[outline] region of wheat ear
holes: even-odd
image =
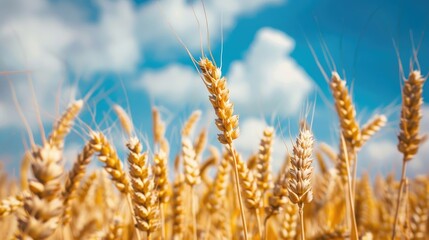
[[[263,198],[264,193],[272,187],[271,163],[272,142],[274,135],[274,130],[271,126],[264,129],[263,136],[260,142],[259,148],[257,168],[257,182],[258,188],[261,192],[262,198]]]
[[[380,129],[386,125],[387,121],[387,117],[384,115],[375,115],[372,119],[368,121],[368,123],[363,126],[361,130],[361,144],[359,145],[363,146],[376,132],[380,131]]]
[[[173,235],[174,239],[183,239],[184,235],[184,209],[183,196],[185,183],[185,179],[183,174],[179,173],[179,174],[175,179],[173,185],[173,197],[172,201],[173,221]]]
[[[82,108],[84,103],[83,100],[77,100],[70,105],[61,117],[55,124],[51,133],[48,140],[49,144],[53,147],[57,147],[58,149],[62,149],[64,146],[64,139],[66,136],[70,131],[73,125],[74,121],[74,120],[77,116]]]
[[[304,218],[303,212],[304,204],[312,202],[313,196],[311,182],[313,172],[312,161],[313,142],[314,142],[312,133],[308,130],[301,130],[297,139],[293,147],[293,154],[291,157],[291,167],[289,173],[290,175],[288,187],[289,193],[289,198],[291,202],[297,204],[299,209],[300,220],[301,226],[301,240],[305,239]]]
[[[65,225],[70,221],[71,205],[71,201],[74,197],[79,183],[85,174],[87,165],[90,163],[91,158],[94,153],[93,149],[89,141],[84,147],[82,151],[78,156],[76,161],[73,166],[71,171],[67,175],[66,183],[65,184],[65,188],[62,194],[63,198],[63,204],[64,208],[63,221]]]
[[[164,204],[168,203],[170,196],[170,192],[168,178],[168,167],[167,169],[168,159],[167,155],[162,149],[154,155],[154,163],[153,167],[154,179],[157,192],[158,192],[159,206],[161,221],[161,231],[163,235],[163,239],[167,238],[166,237],[165,229],[165,223]]]
[[[194,198],[195,198],[194,193],[194,186],[200,183],[201,179],[200,174],[199,163],[196,157],[194,149],[192,144],[190,140],[185,136],[182,140],[182,156],[184,163],[185,181],[190,187],[190,192],[191,190],[190,197],[191,201],[190,202],[192,211],[193,225],[193,229],[194,239],[197,239],[197,222],[196,217],[197,219],[196,213],[197,215],[196,208]]]
[[[356,111],[350,95],[346,86],[346,81],[341,79],[337,72],[333,72],[330,84],[330,87],[334,98],[336,110],[338,114],[342,132],[346,142],[349,142],[352,147],[358,147],[361,143],[361,133],[358,124],[356,120]]]
[[[113,109],[117,116],[120,122],[122,128],[125,133],[130,137],[133,132],[134,128],[132,122],[130,118],[124,109],[120,106],[115,104],[114,106],[113,104]]]
[[[161,118],[159,110],[157,108],[153,107],[152,110],[152,117],[153,131],[153,135],[154,145],[160,145],[162,142],[164,138],[165,130],[165,125]]]
[[[158,200],[157,193],[155,190],[154,180],[147,162],[147,153],[141,153],[142,149],[142,146],[140,142],[137,138],[131,138],[126,145],[130,152],[128,156],[128,161],[130,165],[130,171],[132,191],[132,198],[134,206],[134,213],[136,221],[136,227],[142,231],[147,232],[147,239],[150,239],[151,233],[157,229],[159,225],[159,221],[158,217],[159,211],[157,202]]]
[[[61,179],[63,175],[62,154],[58,148],[46,143],[43,147],[36,146],[32,151],[32,161],[31,165],[34,179],[29,180],[29,184],[30,194],[24,195],[24,214],[18,217],[18,227],[19,231],[17,234],[18,239],[24,239],[28,237],[35,239],[45,239],[51,236],[59,226],[59,222],[62,214],[62,202],[60,197],[61,189]]]
[[[407,81],[405,81],[402,92],[402,105],[400,123],[400,132],[398,136],[398,149],[403,155],[403,159],[401,179],[397,201],[394,224],[392,234],[392,239],[395,239],[399,210],[401,203],[401,199],[406,178],[406,170],[407,162],[411,160],[417,152],[420,144],[421,137],[419,134],[420,121],[422,117],[421,107],[423,103],[422,93],[423,91],[423,86],[426,79],[422,77],[420,71],[414,71],[410,73]]]
[[[92,172],[80,185],[80,187],[77,192],[78,198],[81,203],[84,202],[85,202],[86,196],[88,195],[89,191],[97,177],[97,172]]]
[[[239,184],[239,178],[237,162],[234,155],[233,140],[239,137],[239,119],[238,115],[234,115],[233,106],[229,98],[229,90],[226,83],[226,78],[221,76],[221,70],[214,65],[207,57],[204,57],[197,63],[201,71],[201,77],[209,93],[209,99],[214,109],[217,118],[214,122],[221,133],[218,136],[218,141],[223,144],[227,145],[230,152],[233,157],[234,174],[235,178],[235,184],[239,205],[245,240],[248,240],[247,227],[243,205],[241,197],[241,192]]]
[[[153,171],[156,188],[158,192],[158,196],[160,203],[166,203],[169,201],[170,195],[169,189],[168,174],[168,167],[167,169],[168,158],[165,152],[161,150],[157,153],[154,156],[154,162]]]
[[[261,225],[260,221],[259,210],[262,206],[261,192],[258,188],[256,179],[253,174],[253,172],[248,169],[246,163],[242,160],[240,155],[235,151],[232,157],[231,155],[228,156],[231,162],[236,158],[237,164],[237,168],[239,176],[239,182],[241,189],[241,193],[243,196],[245,206],[250,210],[255,212],[255,215],[257,219],[257,224],[259,235],[262,236]]]
[[[194,128],[201,116],[201,111],[197,110],[193,112],[192,112],[188,119],[185,123],[182,129],[182,137],[189,137],[192,132]]]
[[[268,221],[271,217],[272,216],[278,214],[288,202],[288,185],[287,172],[282,169],[283,170],[279,173],[280,175],[277,179],[272,190],[272,194],[269,196],[268,201],[268,205],[265,209],[266,215],[264,222],[264,232],[263,239],[267,239],[268,225]]]
[[[211,190],[210,196],[207,203],[207,207],[209,211],[212,215],[216,212],[219,211],[224,202],[221,202],[225,199],[227,191],[227,189],[229,181],[230,164],[230,160],[225,156],[224,156],[219,164],[217,169],[217,173],[213,183],[210,192]]]
[[[4,217],[9,215],[13,213],[24,205],[23,201],[23,197],[22,194],[20,194],[18,195],[9,197],[0,201],[0,217]]]
[[[197,158],[201,157],[202,154],[206,145],[207,141],[207,129],[202,129],[199,134],[195,142],[194,141],[194,145],[195,153]]]
[[[117,154],[116,151],[104,135],[103,133],[99,132],[90,132],[90,136],[91,138],[90,143],[93,150],[98,153],[98,159],[106,165],[104,167],[107,173],[109,173],[117,188],[121,193],[127,194],[129,190],[129,180],[123,168],[122,163]]]

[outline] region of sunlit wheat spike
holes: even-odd
[[[166,128],[164,123],[161,118],[159,110],[157,108],[153,107],[152,110],[152,116],[153,132],[154,144],[161,144],[163,139],[164,139],[165,129]]]
[[[208,135],[207,129],[202,129],[199,134],[197,138],[194,143],[194,147],[196,156],[199,157],[202,155],[207,142],[207,133]]]
[[[330,87],[334,98],[336,110],[338,115],[341,127],[342,132],[346,141],[350,143],[353,148],[360,146],[361,142],[361,133],[358,124],[356,120],[356,111],[350,95],[346,86],[346,81],[341,79],[337,72],[333,72],[330,84]]]
[[[32,160],[31,165],[34,178],[29,180],[29,185],[30,193],[23,196],[24,209],[24,213],[18,216],[18,227],[19,231],[17,235],[19,239],[24,239],[28,238],[37,239],[45,239],[51,236],[55,231],[58,228],[63,209],[62,202],[60,197],[61,187],[61,180],[64,170],[62,160],[62,152],[56,147],[46,143],[43,147],[35,146],[32,152]]]
[[[87,196],[89,191],[97,177],[97,171],[93,172],[81,183],[79,188],[77,191],[78,198],[80,202],[84,202],[86,197]]]
[[[129,116],[124,109],[120,106],[115,104],[114,106],[113,104],[113,109],[115,112],[120,122],[121,126],[123,130],[127,135],[127,136],[131,136],[132,133],[134,129],[132,122]]]
[[[257,164],[257,173],[256,175],[258,187],[263,195],[265,191],[270,189],[272,186],[271,162],[272,143],[274,134],[274,130],[271,126],[264,129],[263,136],[260,142],[259,149]]]
[[[402,95],[402,106],[400,124],[400,132],[398,136],[399,141],[398,146],[399,151],[403,153],[404,157],[403,156],[404,161],[408,161],[412,159],[415,154],[417,153],[421,136],[419,134],[420,122],[422,115],[421,107],[423,103],[422,93],[425,80],[421,75],[419,71],[414,71],[410,73],[408,80],[404,83]]]
[[[191,186],[193,186],[201,182],[200,174],[199,163],[197,159],[196,158],[195,151],[191,142],[188,138],[184,138],[182,141],[182,155],[184,163],[184,168],[186,183]]]
[[[65,186],[65,188],[62,194],[63,198],[64,209],[64,213],[63,218],[64,223],[68,223],[70,220],[71,202],[74,197],[76,193],[77,188],[81,180],[85,174],[87,165],[89,164],[92,157],[94,153],[94,151],[89,141],[84,147],[82,151],[78,156],[71,170],[67,175]]]
[[[54,146],[60,149],[64,148],[64,139],[66,136],[70,131],[73,125],[75,119],[81,110],[83,106],[84,102],[83,100],[78,100],[70,104],[70,105],[63,114],[60,119],[56,122],[50,135],[48,141],[51,146]]]
[[[9,215],[13,213],[24,205],[23,201],[23,197],[20,193],[19,195],[9,197],[0,201],[0,217],[4,217]]]
[[[128,142],[126,145],[129,150],[128,161],[130,165],[131,186],[133,191],[131,191],[134,208],[134,216],[136,220],[136,227],[139,229],[148,233],[148,235],[156,230],[159,226],[159,219],[158,198],[153,177],[150,170],[147,159],[148,157],[146,152],[142,154],[142,146],[139,140],[133,137]]]
[[[154,162],[153,171],[156,188],[158,192],[159,201],[162,203],[166,203],[168,202],[170,197],[170,193],[168,177],[168,158],[166,154],[163,150],[158,151],[160,152],[154,155]]]
[[[289,197],[292,202],[296,204],[308,203],[312,201],[313,197],[311,180],[313,172],[312,161],[313,142],[314,142],[312,133],[308,130],[301,130],[297,139],[293,147],[293,153],[291,157],[291,167],[289,173],[290,174],[288,187],[289,191]]]
[[[209,199],[207,203],[208,204],[207,206],[210,212],[213,214],[221,209],[223,202],[226,198],[227,189],[229,182],[229,173],[231,169],[230,164],[228,159],[227,159],[225,155],[218,166],[217,170],[217,174],[212,185],[211,191]]]
[[[214,65],[210,60],[206,58],[202,58],[198,63],[199,66],[202,73],[202,77],[205,85],[209,92],[209,99],[215,111],[217,118],[215,122],[217,127],[221,132],[218,136],[219,142],[223,144],[231,144],[233,140],[239,136],[238,121],[238,115],[233,115],[234,110],[233,105],[230,101],[229,96],[229,90],[226,83],[226,78],[221,76],[221,70]]]
[[[172,201],[173,221],[173,234],[175,237],[179,237],[179,239],[183,239],[184,229],[184,224],[185,220],[184,211],[184,204],[183,200],[184,196],[183,196],[185,188],[185,180],[184,175],[180,173],[177,177],[176,175],[173,185],[173,197]]]
[[[271,216],[272,215],[277,214],[281,211],[288,201],[288,176],[287,178],[288,173],[286,172],[280,172],[281,176],[277,178],[277,180],[274,185],[274,187],[272,190],[272,194],[269,196],[268,201],[268,205],[265,210],[266,210],[267,216]]]
[[[123,168],[122,163],[117,154],[116,151],[104,135],[103,133],[99,132],[90,132],[91,139],[90,143],[93,150],[98,153],[98,158],[101,162],[105,164],[104,168],[110,175],[115,184],[119,191],[126,194],[129,190],[129,180]]]
[[[121,217],[117,216],[113,218],[113,223],[110,224],[107,232],[102,239],[103,240],[115,240],[122,239],[123,229],[124,228]]]
[[[182,137],[189,137],[192,132],[194,128],[201,116],[201,111],[197,110],[193,112],[192,112],[188,119],[185,123],[182,129]]]
[[[386,125],[387,121],[387,117],[384,115],[376,115],[366,124],[362,127],[361,132],[361,146],[365,144],[376,132],[380,131],[380,129]]]
[[[245,205],[248,209],[252,210],[260,208],[262,205],[261,197],[261,193],[257,186],[256,180],[252,172],[248,169],[246,164],[241,158],[240,154],[234,151],[235,157],[237,160],[237,167],[239,175],[239,182],[241,189],[241,191]],[[233,156],[232,157],[230,153],[228,156],[230,162]]]
[[[296,205],[289,202],[284,206],[285,210],[282,218],[283,218],[281,223],[280,234],[281,238],[285,240],[290,240],[295,239],[295,238],[297,234],[298,216],[298,208]]]

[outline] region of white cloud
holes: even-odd
[[[117,1],[105,1],[99,0],[92,3],[97,13],[92,12],[82,5],[44,0],[35,0],[30,2],[22,0],[0,2],[0,71],[23,70],[31,70],[40,104],[46,113],[52,113],[54,108],[53,94],[57,91],[57,85],[60,79],[67,84],[68,70],[79,75],[90,76],[99,72],[134,73],[138,70],[137,66],[143,61],[143,53],[155,51],[172,59],[184,53],[167,23],[171,23],[176,32],[183,38],[190,49],[194,51],[198,50],[200,42],[196,20],[192,15],[195,8],[203,28],[204,20],[203,11],[199,1],[190,2],[185,0],[152,1],[138,6],[129,0]],[[267,0],[237,1],[213,1],[205,1],[211,32],[213,46],[219,41],[221,15],[224,20],[224,31],[231,29],[240,16],[253,13],[268,5],[280,3],[282,0]],[[32,101],[26,77],[21,75],[19,81],[15,81],[18,95],[25,112],[33,112]],[[2,116],[10,112],[15,112],[6,82],[2,80],[0,88],[0,112]],[[2,125],[21,125],[16,114],[0,121]],[[32,114],[28,119],[35,119]],[[183,95],[178,94],[180,100]]]
[[[94,23],[78,21],[72,22],[68,20],[74,16],[59,16],[60,9],[47,1],[41,0],[32,1],[31,5],[19,0],[13,3],[3,3],[16,10],[16,14],[5,14],[0,24],[0,71],[27,70],[31,71],[31,77],[34,81],[34,87],[37,94],[37,101],[41,108],[44,121],[51,120],[55,111],[56,95],[61,80],[63,83],[61,104],[66,99],[66,105],[73,87],[69,86],[67,82],[68,76],[67,71],[72,70],[78,74],[83,73],[93,74],[98,71],[128,71],[133,69],[140,56],[137,42],[133,36],[134,32],[133,6],[127,1],[99,1],[100,13],[100,21]],[[8,78],[13,80],[20,103],[32,128],[36,125],[36,118],[31,90],[25,75],[9,76]],[[5,103],[0,108],[0,115],[9,117],[0,121],[1,126],[11,125],[22,126],[12,100],[7,83],[4,76],[0,85],[1,96],[0,101]],[[69,14],[75,14],[75,10]]]
[[[231,93],[231,97],[240,113],[254,113],[268,115],[273,113],[277,113],[282,116],[290,116],[297,113],[303,106],[303,104],[312,89],[312,83],[311,79],[304,70],[289,55],[294,48],[295,42],[288,36],[280,31],[269,28],[264,28],[259,30],[244,60],[232,63],[231,69],[229,74]]]
[[[181,106],[185,106],[191,104],[208,103],[208,94],[206,89],[196,70],[186,66],[175,64],[171,64],[165,68],[158,70],[146,70],[142,75],[138,84],[142,88],[147,90],[148,94],[155,100],[168,105]]]
[[[211,44],[216,44],[220,39],[220,35],[221,31],[227,32],[234,27],[238,18],[245,15],[251,14],[266,6],[283,3],[283,0],[236,0],[232,1],[226,0],[212,0],[204,1],[206,17],[200,1],[174,0],[176,1],[164,0],[150,2],[138,10],[139,34],[139,38],[142,43],[149,48],[158,49],[155,53],[159,57],[168,59],[170,54],[178,51],[185,52],[178,46],[178,42],[174,36],[173,31],[181,38],[189,49],[194,53],[200,50],[200,38],[198,32],[200,30],[204,39],[206,35],[206,18],[209,26]],[[195,11],[197,19],[193,16]],[[197,18],[201,26],[198,26]],[[207,41],[203,39],[204,45]]]
[[[288,117],[302,109],[303,104],[312,88],[311,79],[301,67],[288,55],[294,49],[294,41],[282,32],[268,28],[263,28],[258,32],[255,40],[250,47],[246,55],[245,59],[234,62],[231,67],[231,71],[228,75],[228,83],[231,90],[231,98],[236,106],[236,112],[245,116],[255,116],[261,113],[265,116],[269,116],[275,113]],[[196,81],[198,77],[196,70],[173,64],[163,69],[144,72],[140,80],[140,85],[156,98],[175,106],[187,103],[207,103],[206,92],[201,81]]]

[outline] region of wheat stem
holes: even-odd
[[[196,240],[198,239],[197,232],[197,213],[195,203],[195,198],[194,194],[195,194],[193,186],[190,186],[191,194],[191,206],[193,222],[193,234],[194,240]]]
[[[261,223],[259,211],[259,208],[255,208],[255,213],[257,221],[257,226],[259,237],[261,238],[262,236]]]
[[[137,221],[135,217],[134,218],[135,214],[131,198],[131,196],[128,192],[126,195],[127,200],[127,204],[131,213],[133,222],[135,226],[137,223]],[[138,240],[142,239],[141,238],[139,229],[136,227],[132,228],[134,229]]]
[[[351,228],[351,240],[359,240],[358,236],[356,219],[355,215],[354,200],[352,190],[352,185],[350,179],[350,174],[348,153],[347,150],[344,150],[344,155],[346,163],[346,168],[347,176],[348,197],[350,209],[351,214],[350,215],[352,225]],[[345,140],[342,134],[341,139],[341,143],[344,149],[346,149],[347,149]]]
[[[399,213],[401,202],[401,200],[403,193],[404,184],[406,180],[406,173],[407,161],[404,160],[403,163],[402,167],[401,178],[400,182],[399,191],[396,203],[396,207],[395,214],[393,230],[392,235],[392,240],[394,240],[396,236],[397,227],[399,219]]]
[[[166,224],[165,220],[164,205],[163,203],[159,202],[160,215],[161,223],[161,228],[162,240],[165,240],[166,238],[166,230],[165,226]]]
[[[234,172],[235,184],[236,191],[237,193],[240,210],[241,218],[243,227],[244,235],[245,240],[248,240],[247,227],[242,199],[241,192],[239,184],[239,177],[237,164],[237,160],[234,152],[232,143],[231,143],[229,144],[228,145],[228,149],[233,159]]]
[[[298,204],[299,210],[300,223],[301,233],[301,240],[305,240],[305,235],[304,218],[303,211],[304,207],[304,203],[300,203]]]

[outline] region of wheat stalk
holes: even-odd
[[[233,157],[234,174],[235,180],[235,185],[237,193],[244,235],[245,240],[248,240],[247,227],[241,195],[237,162],[234,155],[233,140],[239,137],[239,128],[238,123],[239,119],[238,115],[234,115],[233,106],[229,98],[229,90],[226,83],[226,78],[221,76],[221,70],[214,65],[212,61],[205,57],[204,57],[197,63],[201,71],[201,77],[209,93],[209,99],[214,109],[217,119],[214,120],[217,127],[221,132],[218,136],[218,141],[223,144],[227,145],[230,152]]]
[[[411,160],[417,152],[420,144],[421,137],[419,134],[420,121],[422,117],[421,107],[423,103],[422,93],[425,80],[421,75],[419,71],[412,71],[409,76],[407,81],[404,83],[402,95],[402,104],[400,124],[400,132],[398,136],[398,149],[403,155],[403,159],[401,179],[397,201],[394,224],[392,234],[392,239],[395,239],[398,220],[398,216],[404,184],[406,180],[406,170],[407,162]]]

